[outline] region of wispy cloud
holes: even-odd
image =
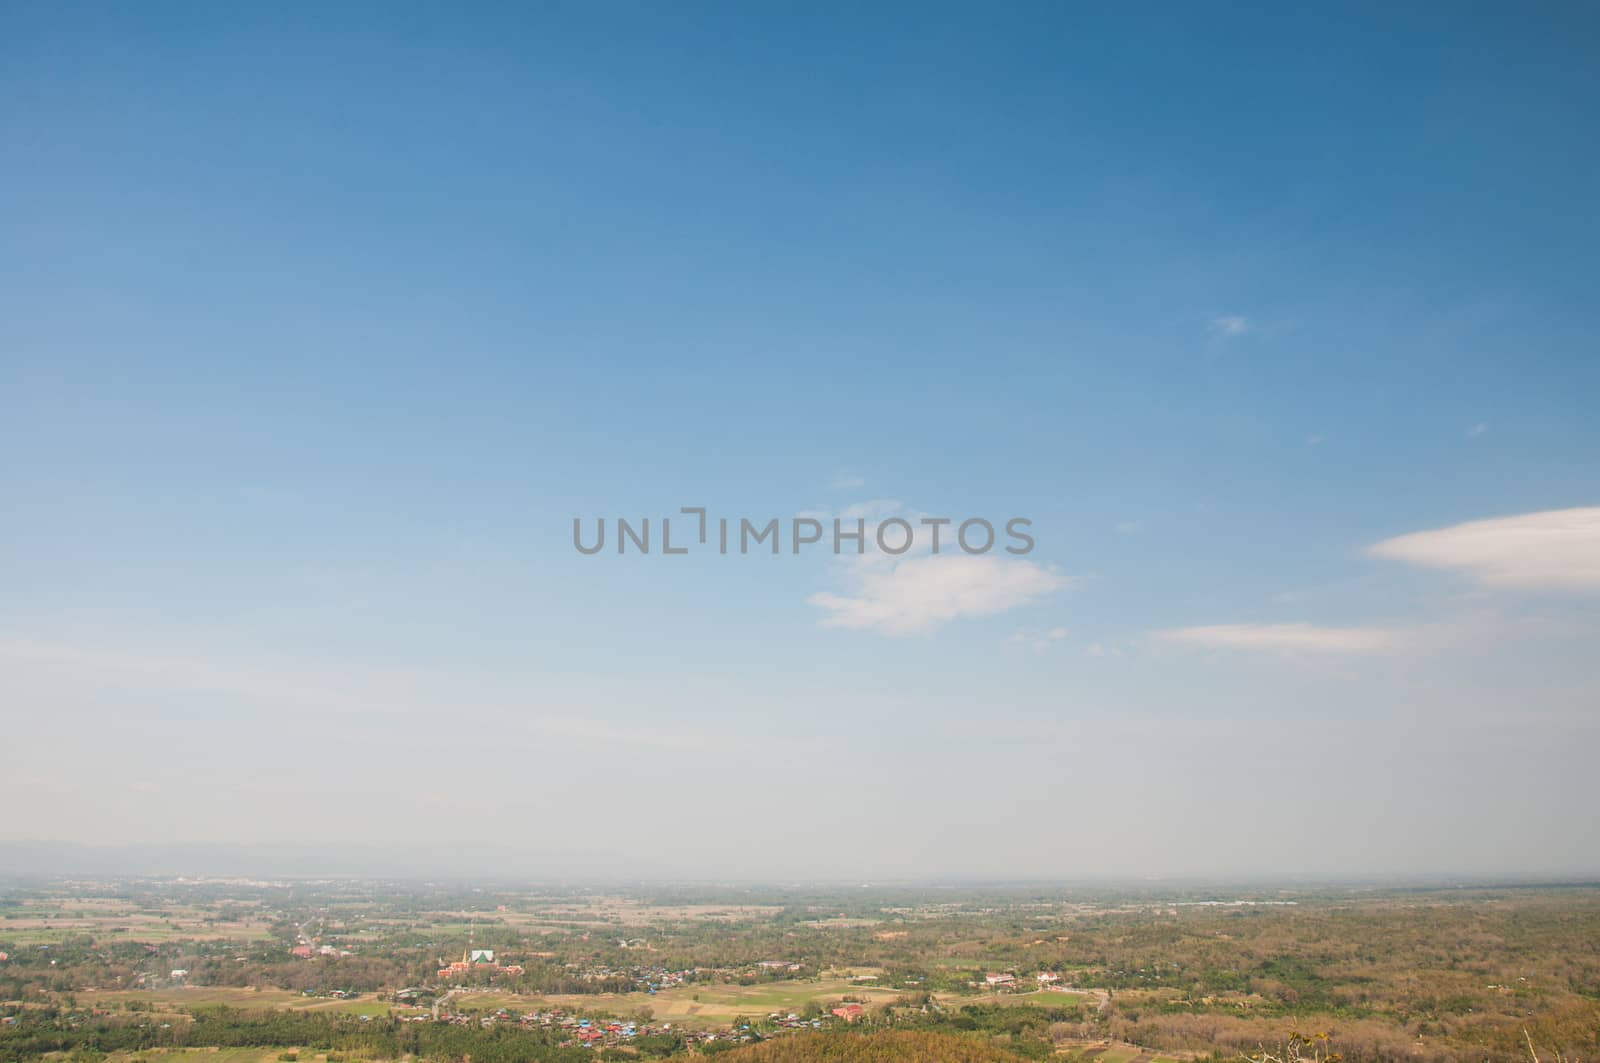
[[[1372,556],[1430,567],[1464,572],[1485,586],[1512,589],[1600,590],[1600,506],[1538,512],[1477,521],[1390,538],[1368,548]]]
[[[568,750],[619,747],[666,751],[734,753],[753,752],[762,746],[758,739],[728,732],[680,726],[661,727],[635,720],[613,720],[598,716],[593,692],[578,700],[562,688],[490,690],[443,675],[433,676],[416,671],[376,672],[341,668],[325,674],[312,667],[281,660],[268,665],[237,660],[189,658],[0,638],[0,682],[26,667],[45,668],[75,679],[88,676],[111,680],[119,691],[193,692],[221,695],[255,711],[269,705],[281,721],[285,710],[313,710],[324,720],[346,712],[406,713],[414,720],[447,718],[468,701],[479,720],[526,720],[527,731],[545,748]]]
[[[1045,652],[1069,637],[1070,631],[1066,627],[1058,626],[1042,631],[1031,629],[1020,629],[1012,635],[1011,641],[1028,646],[1036,652]]]
[[[829,488],[835,490],[853,490],[865,486],[865,478],[856,472],[848,470],[841,470],[833,475],[828,484]]]
[[[202,692],[334,712],[392,712],[407,704],[416,677],[401,673],[366,674],[356,669],[342,669],[339,674],[303,670],[283,663],[267,664],[178,657],[104,648],[53,644],[24,639],[0,638],[0,663],[46,667],[79,674],[98,673],[117,677],[122,684],[133,682],[165,690]]]
[[[256,484],[247,484],[235,488],[236,497],[251,504],[268,505],[287,503],[299,501],[299,496],[296,492],[282,488]]]
[[[1235,624],[1185,627],[1158,631],[1155,636],[1165,641],[1215,649],[1324,654],[1367,654],[1392,652],[1416,645],[1417,633],[1410,629],[1369,627],[1327,627],[1303,623]]]
[[[866,519],[869,528],[892,516],[913,518],[919,515],[907,507],[900,499],[874,498],[848,505],[838,510],[827,509],[799,511],[798,516],[830,521],[835,517],[852,522],[858,518]]]
[[[548,716],[530,720],[529,729],[544,747],[567,750],[624,747],[675,753],[751,753],[766,747],[763,742],[738,735],[691,730],[680,727],[655,728],[632,721],[618,722],[591,717]]]
[[[1052,569],[1028,561],[979,556],[941,554],[904,559],[890,564],[853,567],[854,594],[817,593],[806,600],[824,612],[823,626],[873,631],[896,636],[926,633],[957,619],[995,615],[1032,602],[1069,585],[1069,579]]]
[[[1144,523],[1140,520],[1127,520],[1119,523],[1115,525],[1115,531],[1123,535],[1133,535],[1141,533],[1144,529]]]
[[[1480,422],[1471,426],[1467,431],[1468,437],[1477,437],[1482,435],[1489,430],[1489,425],[1485,422]]]
[[[1235,337],[1254,331],[1255,325],[1251,319],[1242,315],[1221,315],[1211,319],[1208,326],[1213,336],[1226,337]]]
[[[928,555],[932,548],[932,534],[918,523],[929,514],[910,508],[900,500],[879,498],[854,503],[837,510],[825,509],[802,510],[795,517],[817,520],[823,527],[825,540],[830,543],[834,520],[840,521],[842,528],[853,534],[859,520],[867,543],[876,543],[880,525],[894,517],[912,524],[914,532],[910,547],[904,558]],[[853,569],[894,565],[898,556],[869,549],[864,554],[842,553],[836,559]],[[940,537],[940,549],[955,549],[955,531],[946,525]],[[889,542],[899,544],[905,539],[903,529],[891,528]]]

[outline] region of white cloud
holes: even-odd
[[[1126,535],[1133,535],[1141,533],[1144,529],[1144,523],[1140,520],[1130,520],[1116,524],[1115,529],[1119,534]]]
[[[1485,422],[1479,422],[1470,427],[1467,432],[1468,437],[1476,437],[1480,436],[1488,431],[1489,425]]]
[[[1465,572],[1485,586],[1515,589],[1600,590],[1600,506],[1539,512],[1477,521],[1390,538],[1368,548],[1370,555],[1424,566]]]
[[[374,672],[353,668],[309,671],[285,662],[258,663],[168,656],[121,650],[45,643],[26,639],[0,638],[0,664],[49,668],[80,675],[98,673],[116,677],[119,684],[145,685],[166,690],[220,694],[252,701],[273,702],[330,712],[393,712],[406,705],[416,685],[416,674],[401,672]]]
[[[1237,624],[1186,627],[1159,631],[1155,635],[1163,640],[1210,648],[1264,651],[1336,654],[1357,654],[1390,652],[1406,648],[1415,643],[1416,633],[1410,630],[1366,627],[1326,627],[1303,623]]]
[[[869,529],[875,528],[879,522],[894,516],[915,520],[920,514],[908,509],[900,499],[876,498],[851,504],[838,510],[802,510],[796,516],[807,517],[828,522],[836,518],[852,523],[859,518],[865,520]]]
[[[252,484],[238,487],[234,490],[237,496],[248,503],[269,504],[297,501],[297,495],[293,492],[273,487]]]
[[[900,560],[929,555],[932,550],[934,532],[919,522],[930,514],[913,509],[896,499],[870,499],[835,510],[824,509],[804,510],[795,514],[796,518],[817,520],[823,527],[823,537],[818,546],[819,551],[831,548],[834,521],[839,520],[843,532],[853,535],[860,520],[866,546],[864,553],[855,554],[852,540],[846,542],[835,559],[842,564],[855,568],[888,567]],[[880,526],[893,517],[911,524],[913,531],[910,547],[903,556],[883,552],[875,548]],[[938,530],[940,551],[956,550],[956,528],[952,525],[944,525]],[[901,545],[905,536],[904,529],[893,527],[888,532],[887,542],[893,546]]]
[[[839,509],[814,509],[802,510],[794,514],[796,518],[818,520],[831,535],[832,523],[835,519],[840,520],[845,529],[853,532],[858,519],[863,521],[868,540],[873,538],[880,523],[896,516],[915,525],[924,514],[911,510],[901,500],[880,498],[854,503]],[[950,533],[947,529],[942,541],[949,541]]]
[[[1210,331],[1215,335],[1223,337],[1232,337],[1242,335],[1253,331],[1255,326],[1250,318],[1240,315],[1223,315],[1213,318],[1209,323]]]
[[[1058,626],[1042,631],[1024,628],[1017,630],[1011,637],[1012,642],[1029,646],[1037,653],[1052,651],[1057,643],[1070,637],[1069,628]]]
[[[1318,446],[1324,441],[1324,437],[1320,434],[1312,434],[1307,436],[1305,442],[1307,447],[1314,447]]]
[[[577,696],[558,686],[487,688],[456,676],[408,670],[381,673],[353,667],[321,671],[317,667],[280,659],[269,664],[238,659],[185,658],[0,637],[0,688],[21,677],[24,669],[43,669],[76,680],[109,679],[119,694],[151,690],[165,694],[192,692],[227,696],[221,707],[237,699],[247,711],[269,705],[281,721],[286,710],[310,709],[325,721],[344,711],[410,715],[409,727],[422,719],[449,720],[468,703],[477,718],[501,723],[526,720],[527,730],[547,748],[574,749],[621,746],[670,751],[752,752],[762,747],[759,740],[730,733],[724,728],[701,732],[680,724],[659,728],[633,719],[612,721],[595,714],[603,707],[596,702],[629,697],[625,687],[600,690],[587,681]],[[158,792],[148,784],[136,780],[128,785],[136,792]],[[790,734],[785,741],[791,745],[805,741]],[[51,689],[71,689],[56,682]],[[99,685],[87,688],[98,695]]]
[[[955,619],[997,615],[1068,586],[1069,579],[1053,570],[1028,561],[943,553],[899,560],[891,564],[859,566],[851,573],[857,585],[855,594],[817,593],[806,600],[824,611],[823,626],[875,631],[886,635],[908,635],[929,632]]]
[[[834,475],[829,482],[830,489],[839,490],[848,490],[862,488],[866,482],[864,477],[852,471],[846,470],[841,470]]]
[[[749,753],[764,748],[761,742],[734,735],[688,730],[678,726],[670,728],[653,728],[634,721],[618,722],[589,717],[546,716],[529,721],[529,729],[545,747],[578,750],[621,746],[669,752]]]

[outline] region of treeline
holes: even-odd
[[[378,1020],[362,1021],[354,1016],[284,1011],[249,1011],[225,1008],[197,1009],[191,1021],[162,1024],[147,1022],[84,1022],[72,1017],[45,1020],[29,1018],[0,1030],[0,1061],[11,1063],[57,1052],[96,1054],[178,1047],[295,1048],[354,1055],[364,1059],[392,1060],[406,1056],[436,1060],[471,1060],[475,1063],[581,1063],[594,1060],[591,1050],[559,1047],[566,1035],[558,1031],[500,1026],[488,1027]],[[683,1047],[672,1038],[653,1038],[638,1047],[647,1055],[668,1055]]]
[[[856,1030],[982,1035],[982,1040],[991,1044],[1004,1044],[1014,1056],[1043,1059],[1054,1055],[1055,1032],[1070,1026],[1083,1029],[1087,1017],[1085,1008],[1076,1004],[1056,1007],[1033,1006],[1006,1006],[990,1003],[976,1003],[954,1008],[938,1006],[930,993],[907,994],[887,1005],[867,1011],[855,1026]]]
[[[1003,1048],[974,1037],[919,1031],[884,1031],[871,1033],[808,1033],[774,1039],[717,1053],[722,1063],[905,1063],[913,1060],[919,1063],[1023,1063],[1024,1058]]]

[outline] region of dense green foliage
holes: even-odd
[[[894,1031],[859,1034],[833,1033],[803,1034],[734,1049],[719,1056],[723,1063],[910,1063],[1021,1063],[1023,1057],[976,1038],[925,1032]]]
[[[37,1020],[0,1030],[0,1061],[24,1060],[50,1052],[98,1053],[126,1052],[175,1047],[304,1047],[318,1051],[346,1053],[368,1059],[397,1059],[403,1056],[431,1059],[471,1059],[478,1063],[569,1063],[593,1059],[593,1053],[582,1049],[557,1047],[555,1034],[511,1028],[422,1023],[404,1024],[388,1020],[363,1022],[354,1017],[290,1011],[245,1011],[223,1008],[198,1009],[192,1021],[169,1024],[134,1022],[90,1024]]]

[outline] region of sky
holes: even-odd
[[[643,4],[65,4],[20,2],[0,8],[0,670],[0,842],[390,846],[449,864],[449,846],[491,846],[521,873],[699,877],[1574,874],[1600,870],[1600,385],[1595,278],[1600,275],[1600,14],[1590,5]],[[985,519],[1001,530],[990,553],[790,550],[795,517],[820,523]],[[683,507],[782,529],[780,553],[660,552],[662,518],[680,544],[695,524]],[[616,518],[653,525],[652,552],[615,553]],[[593,557],[574,549],[573,520],[614,533]],[[1004,553],[1009,519],[1026,519],[1031,551]]]

